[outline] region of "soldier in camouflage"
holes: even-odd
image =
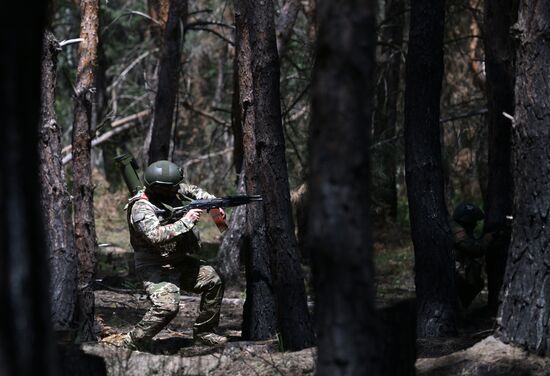
[[[474,232],[477,222],[484,219],[484,213],[479,207],[471,203],[463,202],[454,209],[451,225],[454,246],[455,258],[455,277],[458,295],[461,305],[466,309],[484,287],[484,278],[483,274],[484,266],[484,257],[488,247],[493,239],[493,233],[486,233],[480,238],[475,237]]]
[[[135,262],[136,272],[143,282],[146,292],[152,303],[152,307],[148,310],[140,322],[124,337],[124,344],[131,349],[142,349],[147,347],[153,337],[175,317],[179,309],[180,290],[202,294],[199,309],[199,314],[193,327],[194,341],[209,345],[225,344],[227,338],[214,333],[219,321],[220,307],[224,290],[223,283],[216,271],[190,255],[200,248],[200,238],[195,226],[200,217],[202,210],[193,209],[180,219],[173,221],[166,217],[169,207],[181,206],[181,201],[213,198],[215,197],[195,186],[183,183],[183,172],[177,165],[168,161],[159,161],[150,165],[144,172],[145,190],[131,198],[127,207],[127,216],[130,234],[130,240],[135,253]]]

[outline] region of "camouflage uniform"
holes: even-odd
[[[133,344],[145,344],[151,339],[175,317],[179,309],[180,289],[202,294],[199,309],[199,314],[193,329],[195,335],[212,331],[218,325],[220,307],[224,289],[222,281],[214,269],[189,255],[200,248],[200,241],[193,222],[183,218],[163,224],[164,214],[163,204],[151,200],[141,191],[130,200],[127,210],[131,244],[135,253],[136,272],[143,282],[146,291],[153,305],[146,313],[142,319],[128,335]],[[180,184],[179,195],[187,199],[206,199],[215,197],[195,186]]]
[[[485,234],[482,238],[476,239],[473,234],[468,232],[465,227],[455,221],[451,221],[451,227],[453,238],[455,257],[455,277],[459,298],[463,307],[467,307],[483,288],[484,284],[483,270],[484,270],[484,256],[492,236]]]

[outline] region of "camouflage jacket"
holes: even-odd
[[[196,252],[200,247],[200,239],[199,234],[195,227],[194,223],[183,218],[163,224],[160,223],[164,220],[164,209],[151,201],[144,192],[140,192],[130,199],[127,208],[127,217],[130,235],[130,241],[135,253],[135,262],[137,270],[149,266],[170,266],[183,260],[186,254]],[[187,200],[215,198],[216,197],[195,186],[187,184],[181,184],[179,194]]]
[[[453,239],[453,244],[456,262],[462,262],[467,259],[480,258],[484,255],[489,245],[490,238],[487,234],[477,240],[472,234],[468,234],[464,227],[454,221],[450,222]]]

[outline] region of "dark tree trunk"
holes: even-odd
[[[99,8],[98,0],[82,0],[80,4],[81,18],[81,27],[80,36],[83,40],[80,45],[77,73],[76,91],[72,145],[73,163],[73,187],[74,207],[75,243],[79,260],[79,272],[78,313],[79,331],[78,336],[80,341],[87,341],[95,339],[94,328],[94,296],[91,288],[96,261],[95,257],[96,239],[93,200],[93,191],[91,157],[91,141],[93,133],[91,126],[91,120],[92,102],[95,96],[95,72],[97,61],[98,28],[99,22],[98,14]]]
[[[277,328],[275,302],[270,264],[269,250],[266,238],[266,230],[262,205],[247,205],[246,216],[246,238],[248,242],[245,246],[244,260],[246,275],[246,298],[243,315],[242,335],[244,339],[255,340],[266,339],[275,335]],[[246,190],[250,194],[261,193],[259,177],[259,161],[256,149],[254,128],[255,122],[254,113],[255,112],[252,77],[249,13],[249,4],[244,0],[234,0],[235,12],[236,37],[238,41],[239,51],[237,52],[241,116],[243,135],[244,166]]]
[[[248,252],[243,248],[250,242],[246,238],[246,206],[240,206],[233,210],[230,220],[231,221],[228,229],[224,236],[218,256],[218,269],[224,278],[226,285],[234,285],[238,283],[240,275],[241,256]],[[242,173],[244,153],[243,148],[243,126],[241,122],[242,110],[240,102],[239,77],[239,55],[241,52],[240,44],[242,24],[241,23],[236,31],[235,44],[235,54],[233,72],[233,86],[231,120],[231,125],[234,139],[233,154],[233,161],[237,177],[237,186],[240,194],[246,194],[244,173]],[[245,61],[250,61],[248,57]],[[250,53],[249,49],[245,52]]]
[[[57,122],[57,117],[55,111],[55,98],[57,55],[60,49],[59,45],[52,33],[46,32],[44,39],[42,61],[41,116],[40,142],[39,147],[41,165],[40,170],[41,202],[44,221],[46,228],[46,240],[51,270],[51,300],[53,326],[56,331],[66,332],[73,330],[73,322],[77,296],[78,266],[73,227],[70,196],[68,192],[61,162],[61,132]]]
[[[231,285],[237,285],[239,281],[240,275],[241,255],[245,253],[244,247],[248,242],[245,231],[246,223],[246,207],[243,205],[236,208],[232,211],[228,230],[225,233],[218,254],[218,269],[225,282],[226,286]],[[244,183],[244,174],[239,177],[238,194],[246,194]]]
[[[506,225],[506,216],[512,214],[513,196],[512,186],[513,180],[511,172],[511,134],[512,124],[510,120],[503,115],[503,111],[513,116],[514,110],[515,57],[515,48],[510,29],[517,19],[517,0],[486,0],[484,12],[485,69],[487,78],[486,82],[488,107],[487,121],[488,125],[488,140],[489,176],[487,189],[485,231],[499,231],[499,236],[490,246],[486,256],[486,264],[488,280],[488,305],[495,314],[499,303],[498,299],[504,275],[511,232],[510,227]]]
[[[381,142],[394,138],[397,132],[397,108],[400,91],[401,51],[403,39],[405,0],[389,0],[386,4],[385,16],[380,37],[383,43],[380,47],[379,76],[377,92],[377,106],[376,110],[373,137],[373,143]],[[375,218],[378,223],[383,223],[388,219],[395,221],[397,216],[397,149],[392,142],[383,147],[375,148],[371,157],[378,167],[374,172],[373,182],[374,210]]]
[[[315,309],[318,345],[317,375],[382,375],[377,321],[374,304],[374,281],[368,199],[370,194],[369,183],[369,139],[374,92],[376,28],[376,0],[338,2],[323,0],[317,2],[318,35],[312,92],[312,114],[310,134],[310,148],[311,162],[308,189],[309,202],[316,205],[308,205],[308,217],[305,246],[311,255],[315,295]]]
[[[188,5],[187,0],[172,0],[170,3],[168,18],[164,32],[164,43],[160,60],[159,67],[158,79],[153,120],[150,132],[151,132],[150,142],[147,153],[146,164],[163,159],[170,159],[171,148],[173,129],[173,124],[174,112],[179,84],[179,76],[181,63],[182,33],[182,22],[185,23],[187,17]]]
[[[259,192],[263,197],[266,240],[271,249],[271,264],[277,311],[277,319],[278,327],[285,350],[298,350],[312,345],[314,337],[307,305],[303,274],[297,249],[290,199],[280,101],[279,79],[280,75],[275,33],[273,1],[258,2],[249,1],[249,16],[254,115],[254,144],[257,160],[257,178]]]
[[[98,44],[98,64],[96,78],[96,100],[94,113],[96,120],[94,128],[101,127],[103,134],[112,129],[111,115],[109,112],[109,97],[107,92],[108,82],[108,78],[106,73],[109,66],[102,41],[100,40]],[[113,137],[110,141],[103,143],[101,147],[102,155],[103,167],[106,179],[109,184],[109,192],[116,192],[122,185],[122,177],[114,162],[114,157],[119,154],[117,151],[117,137]],[[100,17],[100,24],[103,20]]]
[[[2,319],[0,326],[0,374],[28,376],[39,374],[46,375],[58,375],[53,347],[49,306],[47,248],[40,205],[39,154],[38,126],[40,119],[40,71],[43,31],[47,2],[37,2],[29,13],[29,3],[17,2],[12,4],[12,11],[18,14],[25,14],[25,22],[4,11],[0,24],[0,48],[5,58],[0,69],[0,111],[2,115],[2,136],[0,140],[0,196],[0,294],[0,312]]]
[[[235,171],[237,175],[241,174],[242,169],[244,165],[243,134],[242,112],[243,110],[241,106],[239,83],[239,54],[242,53],[240,44],[241,42],[240,30],[237,28],[235,35],[235,52],[233,74],[233,89],[232,98],[231,121],[231,125],[234,139],[233,160]],[[239,184],[239,178],[237,178],[237,184]],[[250,61],[248,57],[246,61]]]
[[[445,1],[432,2],[427,0],[412,1],[407,65],[405,100],[405,136],[406,178],[412,237],[415,254],[415,275],[417,303],[417,337],[449,336],[456,334],[455,316],[456,294],[454,279],[454,264],[447,209],[445,203],[439,120],[440,114],[440,96],[443,71],[443,43],[445,8]]]
[[[502,296],[503,301],[499,311],[501,327],[500,332],[504,340],[523,347],[532,352],[546,356],[550,355],[550,328],[548,321],[550,310],[549,294],[550,280],[549,246],[550,242],[550,142],[550,81],[546,78],[550,77],[550,2],[544,1],[534,2],[521,0],[519,7],[518,21],[514,27],[518,31],[519,41],[517,53],[515,116],[514,127],[512,133],[512,173],[514,177],[514,221]]]

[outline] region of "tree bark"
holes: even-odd
[[[549,297],[550,277],[550,265],[548,261],[550,238],[550,172],[549,168],[550,152],[550,81],[546,78],[550,77],[550,1],[533,2],[520,0],[518,20],[514,27],[519,35],[516,63],[515,108],[514,124],[512,132],[512,174],[514,178],[514,221],[502,296],[503,301],[499,311],[500,321],[500,333],[503,339],[540,355],[550,356],[550,328],[548,321],[550,310]]]
[[[266,239],[271,249],[271,264],[277,310],[277,322],[284,350],[298,350],[313,345],[313,332],[307,306],[303,274],[299,260],[292,216],[285,151],[285,143],[282,124],[279,83],[280,78],[279,65],[275,33],[274,8],[272,1],[258,2],[249,1],[249,16],[252,78],[254,102],[254,146],[257,157],[257,173],[259,193],[263,196]]]
[[[147,151],[146,165],[158,160],[170,158],[173,129],[173,124],[174,112],[179,84],[179,77],[181,62],[181,51],[183,39],[181,22],[186,22],[188,8],[188,4],[187,0],[171,0],[167,22],[164,31],[164,43],[159,65],[157,89],[153,119],[151,130],[150,144],[148,146]]]
[[[397,133],[397,108],[400,91],[401,49],[403,43],[404,13],[405,4],[404,0],[390,0],[386,2],[385,19],[382,26],[380,38],[384,44],[380,48],[379,76],[377,92],[377,106],[373,134],[374,143],[393,138]],[[396,147],[392,143],[386,147],[374,149],[372,159],[379,167],[373,171],[373,196],[375,220],[379,223],[385,223],[387,219],[395,221],[397,217],[397,162]]]
[[[93,128],[100,126],[103,130],[102,134],[112,129],[112,123],[111,119],[113,114],[109,112],[109,96],[107,92],[108,83],[107,70],[109,66],[102,41],[98,41],[98,65],[96,77],[96,99],[94,115],[96,120]],[[101,156],[103,163],[103,168],[106,180],[109,184],[108,188],[111,193],[116,192],[122,185],[122,177],[114,162],[114,157],[118,155],[116,138],[108,143],[104,143],[101,148]],[[100,23],[103,21],[100,16]]]
[[[243,315],[242,334],[243,338],[249,340],[257,340],[266,339],[274,336],[277,329],[275,301],[270,264],[270,256],[266,236],[266,226],[264,222],[264,211],[262,205],[246,205],[246,237],[249,243],[245,245],[244,261],[246,274],[246,298]],[[240,104],[243,138],[244,164],[246,191],[251,194],[261,193],[259,177],[259,161],[256,148],[256,142],[254,129],[255,123],[255,99],[253,91],[253,83],[251,59],[250,30],[249,16],[250,6],[246,0],[234,0],[235,12],[236,36],[239,49],[237,53],[238,65]]]
[[[5,58],[0,69],[0,110],[2,114],[2,136],[0,140],[0,167],[2,174],[0,181],[0,272],[0,311],[2,319],[0,326],[0,375],[32,376],[38,372],[43,375],[58,375],[52,337],[48,287],[47,248],[40,205],[39,154],[38,126],[40,119],[40,70],[43,35],[47,2],[34,3],[32,12],[28,11],[29,3],[19,2],[12,4],[12,10],[18,14],[25,14],[25,22],[8,12],[2,13],[0,25],[0,48]]]
[[[241,255],[248,251],[243,248],[248,242],[245,231],[246,225],[246,206],[243,205],[235,208],[232,212],[229,227],[224,236],[218,254],[218,269],[224,280],[226,286],[238,284],[240,275]],[[244,182],[244,174],[239,177],[238,194],[246,194]]]
[[[374,304],[374,278],[369,213],[369,177],[370,173],[368,148],[374,92],[376,29],[376,0],[366,2],[354,1],[337,2],[324,0],[317,2],[318,34],[312,91],[312,115],[310,133],[310,149],[311,161],[308,188],[309,201],[307,218],[306,249],[311,255],[315,297],[315,319],[317,327],[318,353],[317,375],[382,375],[377,322]]]
[[[242,114],[243,110],[241,104],[240,98],[239,77],[239,54],[242,53],[240,45],[240,37],[238,37],[238,30],[235,37],[235,56],[234,60],[233,83],[232,105],[231,114],[231,126],[234,138],[233,153],[233,160],[235,171],[237,175],[241,174],[244,163],[243,131]],[[237,177],[237,185],[239,179]]]
[[[79,262],[78,305],[78,317],[79,327],[78,340],[87,341],[95,339],[93,324],[94,320],[94,298],[91,286],[96,262],[95,256],[96,244],[96,239],[93,200],[93,191],[91,157],[91,141],[93,134],[91,120],[92,102],[95,96],[95,71],[97,63],[97,52],[99,17],[98,18],[99,6],[98,0],[81,0],[81,26],[80,37],[84,40],[80,43],[76,90],[72,144],[73,164],[73,182],[75,241]]]
[[[456,334],[455,314],[456,294],[454,279],[454,261],[452,251],[452,243],[448,221],[448,215],[445,203],[439,120],[440,114],[440,98],[443,69],[443,43],[445,8],[445,1],[433,2],[426,0],[419,0],[412,2],[407,63],[405,101],[405,135],[406,179],[412,237],[415,255],[415,278],[417,302],[417,337],[442,337]]]
[[[39,151],[41,165],[40,170],[41,203],[46,229],[46,240],[51,270],[51,300],[53,326],[56,331],[72,331],[75,307],[77,298],[78,266],[73,227],[70,196],[66,186],[66,182],[61,161],[61,131],[58,125],[55,110],[55,99],[57,55],[60,50],[59,44],[51,32],[45,32],[42,57],[41,114],[41,122]]]
[[[486,255],[486,268],[488,280],[488,305],[495,314],[499,304],[499,295],[504,275],[511,232],[511,228],[507,224],[506,216],[512,214],[513,198],[513,178],[511,172],[511,138],[512,124],[510,120],[504,116],[503,111],[513,116],[514,110],[515,57],[515,47],[511,32],[511,28],[517,19],[518,0],[501,1],[487,0],[485,4],[484,13],[485,63],[488,110],[487,120],[488,128],[488,145],[489,175],[486,202],[485,232],[499,231],[500,235],[490,246]]]

